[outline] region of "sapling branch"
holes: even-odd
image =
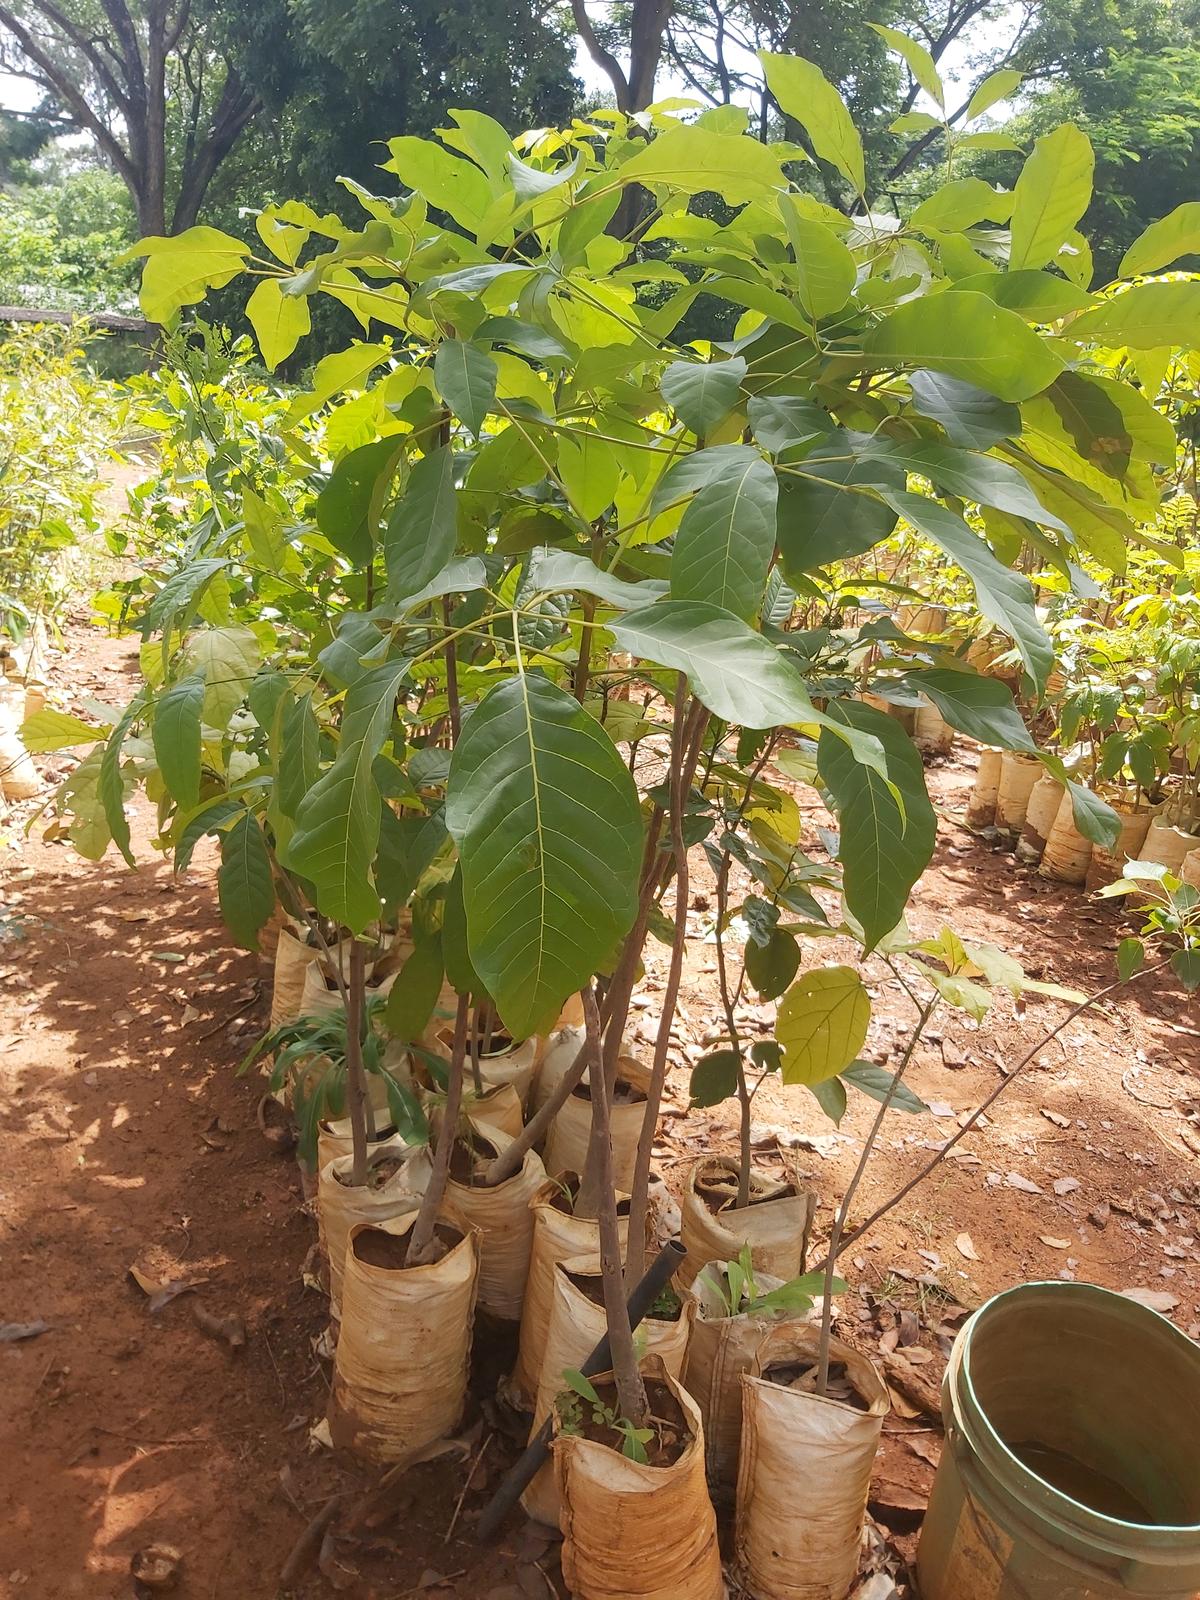
[[[647,1238],[648,1189],[653,1145],[666,1074],[668,1049],[681,983],[686,943],[689,878],[687,850],[683,832],[683,810],[687,792],[682,784],[689,701],[687,677],[682,673],[678,676],[672,730],[670,785],[670,833],[675,866],[675,912],[670,962],[656,1038],[654,1057],[636,1155],[631,1197],[626,1266],[627,1282],[634,1283],[643,1269]]]
[[[1169,959],[1118,980],[1073,1006],[1055,1026],[1042,1035],[1017,1064],[1000,1082],[961,1125],[959,1129],[922,1168],[851,1232],[841,1236],[831,1256],[833,1261],[902,1201],[937,1168],[1030,1064],[1043,1048],[1079,1016],[1113,993],[1131,983],[1161,971],[1169,965]],[[831,1261],[827,1257],[815,1270],[826,1271]]]
[[[349,958],[349,978],[346,997],[346,1053],[347,1099],[351,1124],[353,1185],[357,1187],[365,1186],[368,1178],[367,1147],[369,1132],[369,1097],[363,1060],[363,1028],[368,1024],[365,1001],[365,949],[356,939],[351,946]]]
[[[825,1264],[816,1392],[823,1396],[827,1393],[832,1322],[832,1301],[835,1270],[841,1238],[850,1209],[882,1129],[883,1123],[919,1042],[940,998],[936,992],[928,1001],[920,1005],[918,1020],[864,1142],[858,1163],[837,1210],[830,1236],[828,1256]]]
[[[469,1051],[474,1092],[477,1097],[482,1097],[485,1091],[480,1064],[480,1036],[482,1024],[483,1002],[476,1002],[469,1030]]]
[[[416,1266],[425,1263],[433,1254],[435,1228],[449,1173],[451,1156],[457,1137],[462,1098],[469,1015],[469,999],[461,994],[458,999],[451,1057],[449,1065],[447,1096],[430,1178],[408,1244],[405,1265]]]
[[[600,1182],[597,1212],[603,1296],[620,1414],[636,1426],[644,1426],[648,1413],[647,1395],[638,1368],[636,1351],[628,1314],[623,1275],[612,1154],[609,1091],[602,1053],[599,1014],[591,988],[582,991],[590,1066],[591,1100],[590,1146],[595,1150]]]

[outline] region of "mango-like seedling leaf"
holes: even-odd
[[[902,1082],[893,1088],[895,1082],[894,1075],[881,1066],[865,1061],[856,1061],[841,1074],[841,1081],[852,1085],[870,1097],[882,1103],[890,1094],[889,1107],[912,1114],[926,1112],[928,1108],[924,1101]]]
[[[257,817],[248,810],[243,810],[238,818],[220,834],[221,862],[218,871],[218,897],[223,920],[238,943],[251,950],[258,950],[258,934],[274,912],[276,900],[269,852]]]
[[[633,779],[605,730],[569,695],[539,675],[524,672],[491,690],[467,720],[451,760],[445,821],[459,849],[470,952],[474,966],[509,1030],[519,1039],[548,1030],[568,996],[581,988],[627,933],[633,921],[642,848],[642,816]]]
[[[731,1097],[737,1092],[737,1075],[740,1058],[737,1051],[729,1048],[710,1053],[697,1062],[693,1068],[690,1081],[690,1103],[696,1107],[706,1107],[718,1104]]]

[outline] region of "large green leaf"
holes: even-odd
[[[1054,260],[1088,207],[1092,192],[1094,156],[1090,142],[1081,129],[1067,122],[1036,141],[1015,186],[1011,226],[1010,269],[1039,268]]]
[[[275,908],[275,894],[270,859],[260,823],[252,812],[244,809],[235,822],[220,833],[221,861],[218,871],[218,897],[223,920],[238,943],[251,950],[258,950],[258,933],[270,918]]]
[[[306,795],[316,782],[320,772],[320,728],[313,709],[311,693],[293,699],[285,706],[280,723],[280,742],[276,765],[276,797],[279,808],[283,815],[294,819]]]
[[[1067,779],[1067,788],[1072,800],[1073,819],[1079,832],[1094,843],[1110,851],[1116,848],[1121,832],[1121,820],[1119,814],[1091,789],[1073,780]]]
[[[952,287],[954,292],[977,292],[1030,321],[1054,322],[1071,313],[1091,308],[1096,298],[1075,284],[1046,271],[1027,269],[1007,272],[982,272],[957,280]]]
[[[944,111],[944,89],[932,56],[925,46],[896,29],[876,23],[867,23],[894,50],[902,56],[914,79]]]
[[[674,541],[670,581],[672,598],[679,601],[700,600],[719,606],[748,621],[759,609],[776,540],[777,482],[773,468],[756,456],[741,471],[724,476],[699,491],[686,508]]]
[[[906,681],[926,695],[951,725],[980,742],[1012,750],[1034,752],[1036,747],[1008,687],[997,679],[969,672],[946,668],[932,668],[908,673]]]
[[[389,1033],[401,1042],[409,1043],[418,1039],[430,1021],[439,998],[445,974],[441,942],[440,938],[427,938],[417,942],[396,977],[389,993],[385,1009],[385,1020]]]
[[[466,228],[475,230],[491,204],[492,194],[487,179],[477,166],[451,153],[433,141],[410,135],[393,138],[388,141],[390,156],[383,169],[395,172],[406,185],[419,191],[432,205],[445,212]]]
[[[726,417],[737,401],[740,386],[746,374],[746,362],[741,356],[717,362],[679,360],[668,365],[661,377],[662,395],[689,429],[702,439]]]
[[[524,588],[535,594],[565,592],[589,594],[620,610],[641,606],[652,602],[664,592],[666,586],[657,580],[630,582],[598,567],[587,557],[573,551],[541,547],[532,551],[526,561]]]
[[[280,362],[292,354],[301,338],[311,331],[311,319],[307,297],[285,294],[278,278],[263,278],[247,301],[246,314],[254,329],[264,363],[272,373]]]
[[[914,299],[896,308],[873,329],[865,341],[866,355],[889,362],[941,371],[983,389],[1003,400],[1020,401],[1042,391],[1062,370],[1063,362],[1023,319],[980,294],[954,291]]]
[[[257,635],[247,626],[232,626],[219,628],[203,628],[191,635],[182,658],[182,666],[187,673],[198,673],[203,676],[205,685],[202,713],[203,722],[211,729],[223,732],[235,711],[242,702],[262,660],[262,650]]]
[[[520,1039],[549,1029],[567,997],[585,984],[611,954],[634,921],[642,847],[642,825],[636,787],[606,732],[572,697],[542,677],[524,673],[493,688],[466,721],[451,760],[445,821],[459,849],[471,958],[508,1029]]]
[[[667,185],[683,193],[694,194],[715,190],[730,204],[769,199],[786,187],[777,153],[753,138],[715,134],[698,126],[675,125],[654,138],[617,169],[615,176],[622,184]]]
[[[1166,216],[1151,223],[1126,251],[1120,266],[1120,275],[1127,278],[1157,271],[1172,264],[1184,256],[1200,254],[1200,201],[1188,201],[1177,206]]]
[[[134,697],[109,736],[100,755],[96,792],[106,820],[108,833],[130,867],[137,865],[131,849],[131,834],[124,806],[124,781],[121,765],[124,744],[131,728],[144,711],[148,698],[148,691],[144,689]]]
[[[152,322],[166,323],[182,307],[203,300],[210,289],[224,286],[243,270],[246,258],[252,253],[249,245],[212,227],[196,226],[176,235],[145,237],[117,260],[124,261],[141,256],[147,258],[141,281],[140,300],[145,316]]]
[[[1011,213],[1012,196],[975,177],[968,177],[953,180],[941,186],[917,206],[908,224],[936,238],[939,232],[963,232],[985,220],[1006,221]]]
[[[913,410],[941,424],[952,443],[984,451],[1004,439],[1016,439],[1020,434],[1022,425],[1020,409],[971,384],[939,372],[918,370],[912,374],[910,381]]]
[[[1104,345],[1148,349],[1180,345],[1192,348],[1200,346],[1200,279],[1136,284],[1074,320],[1064,330],[1064,336],[1078,343],[1093,342]]]
[[[202,741],[201,717],[205,694],[205,678],[197,671],[177,680],[166,688],[155,703],[152,736],[156,759],[164,781],[173,798],[184,808],[194,806],[199,799]]]
[[[1009,68],[998,70],[988,75],[975,90],[969,102],[966,115],[968,121],[972,121],[996,104],[1012,95],[1022,82],[1023,75],[1019,70]]]
[[[318,496],[316,506],[316,524],[326,536],[355,566],[364,567],[370,562],[383,507],[403,451],[403,440],[391,436],[362,446],[350,452],[339,462]]]
[[[980,537],[957,514],[941,504],[918,494],[885,492],[885,496],[899,514],[935,543],[973,580],[978,604],[985,617],[1010,633],[1038,689],[1043,688],[1054,659],[1053,647],[1037,616],[1034,593],[1028,579],[1004,566]]]
[[[346,697],[338,754],[332,766],[320,776],[297,807],[295,832],[288,844],[284,865],[308,879],[313,885],[319,911],[359,935],[379,915],[380,901],[372,870],[379,838],[381,798],[372,767],[391,726],[397,694],[408,671],[408,662],[388,661],[369,670],[351,684]]]
[[[204,557],[190,562],[167,578],[141,618],[141,635],[144,640],[157,630],[169,633],[176,627],[185,627],[199,604],[205,590],[215,577],[227,567],[228,563],[224,558]]]
[[[826,224],[799,214],[794,204],[784,204],[784,215],[794,256],[796,298],[814,321],[830,317],[845,306],[855,286],[857,268],[853,255],[839,237]]]
[[[439,345],[434,365],[434,375],[438,390],[454,414],[478,437],[489,413],[495,409],[498,369],[495,360],[486,352],[461,340],[449,339]]]
[[[901,467],[879,457],[862,457],[855,453],[846,434],[840,432],[821,443],[801,461],[781,468],[778,537],[785,574],[791,578],[864,553],[890,535],[896,524],[896,512],[873,491],[887,487],[902,491],[906,475]]]
[[[45,706],[24,719],[20,728],[20,739],[29,754],[47,753],[87,745],[94,745],[106,736],[108,729],[85,723],[81,719],[50,707]]]
[[[866,190],[865,163],[862,141],[842,97],[815,64],[801,57],[761,52],[760,57],[770,91],[784,113],[804,128],[817,155],[837,168],[861,196]]]
[[[779,1005],[774,1034],[784,1050],[781,1075],[784,1084],[816,1085],[835,1077],[855,1060],[866,1039],[871,1013],[870,998],[856,969],[846,966],[831,966],[808,972],[785,994]]]
[[[765,728],[812,719],[813,711],[803,680],[796,668],[759,634],[732,613],[709,603],[671,599],[627,613],[610,624],[618,646],[649,662],[687,673],[692,690],[702,702],[721,719],[749,728]]]
[[[900,922],[910,892],[931,858],[936,835],[936,818],[926,790],[922,759],[896,719],[858,702],[833,702],[828,714],[878,739],[886,751],[887,779],[857,760],[845,744],[828,728],[822,729],[818,744],[818,771],[832,796],[839,823],[839,852],[847,907],[862,927],[868,949],[872,948]]]
[[[818,405],[805,397],[785,395],[756,395],[751,398],[747,408],[750,425],[755,438],[764,449],[774,453],[831,432],[833,419]]]
[[[384,539],[389,598],[399,600],[419,592],[443,569],[453,554],[457,530],[453,456],[450,448],[438,448],[422,458],[413,467],[402,495],[391,512]]]
[[[1067,525],[1040,504],[1034,491],[1019,471],[1008,463],[993,457],[928,441],[894,440],[873,436],[857,446],[869,455],[881,455],[902,465],[906,472],[928,478],[941,493],[995,508],[1069,533]]]

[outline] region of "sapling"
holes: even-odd
[[[406,1253],[406,1266],[418,1266],[436,1259],[435,1228],[445,1192],[453,1149],[458,1136],[463,1089],[470,1001],[465,994],[460,994],[457,1003],[453,1041],[448,1073],[447,1095],[437,1139],[431,1175],[409,1238]]]

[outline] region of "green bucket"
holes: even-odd
[[[946,1440],[921,1537],[917,1568],[922,1600],[1116,1600],[1127,1595],[1192,1600],[1200,1596],[1200,1348],[1164,1318],[1124,1296],[1087,1284],[1051,1282],[1024,1285],[995,1296],[967,1321],[956,1342],[942,1386]]]

